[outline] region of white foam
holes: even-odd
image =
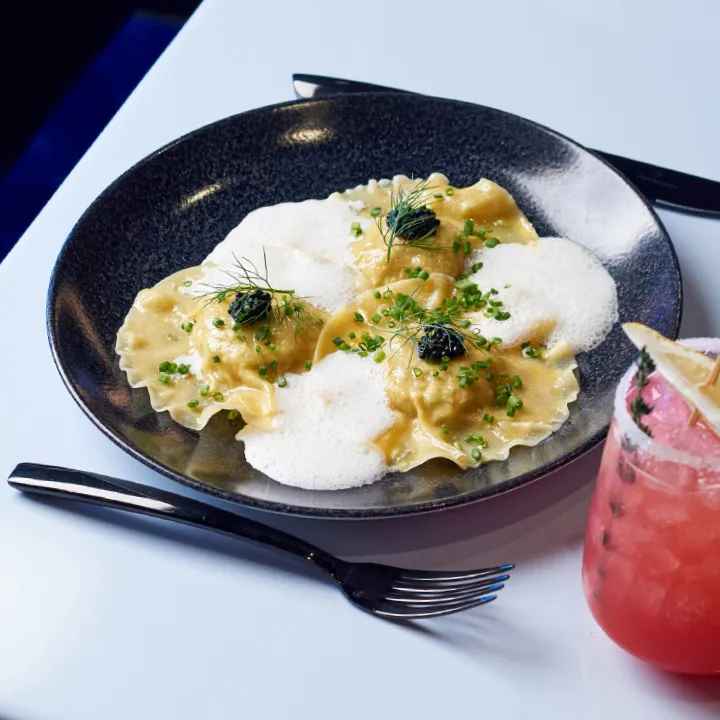
[[[187,292],[201,294],[208,291],[209,287],[226,286],[233,282],[232,276],[238,274],[237,261],[246,266],[252,263],[263,277],[266,273],[265,262],[267,262],[267,278],[272,287],[280,289],[292,289],[298,297],[305,297],[313,304],[331,313],[348,303],[354,296],[355,271],[351,244],[357,240],[351,233],[351,224],[358,221],[364,230],[371,224],[371,220],[358,218],[357,208],[344,200],[333,198],[324,200],[309,200],[297,203],[286,203],[260,208],[247,215],[210,254],[203,263],[204,275]]]
[[[348,304],[355,295],[355,273],[352,267],[344,263],[335,263],[307,253],[294,247],[262,246],[247,244],[238,249],[238,254],[231,262],[216,266],[205,264],[202,278],[192,285],[190,290],[198,294],[206,293],[211,288],[233,284],[242,279],[236,266],[238,259],[246,268],[253,264],[262,276],[266,275],[273,288],[293,291],[298,298],[305,298],[314,305],[331,313]]]
[[[368,358],[361,358],[355,354],[336,352],[317,363],[310,372],[301,375],[287,374],[288,387],[276,389],[275,397],[278,412],[271,431],[247,425],[238,437],[245,442],[245,457],[252,466],[281,483],[311,490],[335,490],[361,486],[379,480],[388,470],[382,451],[372,444],[372,440],[393,424],[393,414],[388,405],[383,379],[384,367]]]
[[[479,261],[483,263],[483,267],[471,276],[481,290],[496,289],[511,317],[505,321],[486,318],[483,313],[474,313],[473,322],[484,336],[502,338],[504,347],[514,346],[530,338],[534,329],[544,322],[555,321],[555,328],[548,337],[549,346],[563,340],[577,353],[587,351],[600,344],[618,318],[617,296],[615,283],[596,256],[580,245],[563,238],[542,238],[529,245],[509,243],[472,253],[468,258],[466,268]]]
[[[359,218],[355,209],[345,201],[337,198],[321,200],[308,200],[296,203],[285,203],[259,208],[249,213],[207,257],[205,262],[221,265],[232,263],[234,255],[241,256],[248,245],[264,246],[291,247],[330,262],[353,264],[353,256],[350,246],[356,239],[351,233],[352,222],[359,222],[363,228],[370,227],[371,220]]]
[[[202,367],[203,363],[203,358],[199,351],[195,350],[189,354],[176,357],[173,361],[178,365],[184,364],[188,366],[190,374],[194,375],[199,379],[203,379]]]

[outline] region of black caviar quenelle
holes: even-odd
[[[425,326],[423,336],[417,341],[417,353],[420,359],[440,361],[444,357],[451,358],[460,356],[465,354],[465,347],[461,335],[455,330],[440,323]]]
[[[238,293],[231,303],[228,310],[229,313],[238,325],[244,326],[263,319],[267,317],[271,309],[272,297],[270,293],[262,290],[253,290],[245,293]]]
[[[390,211],[386,217],[386,223],[396,236],[409,240],[415,240],[427,237],[433,234],[440,222],[433,210],[427,207],[422,207],[415,209],[409,209],[401,205]]]

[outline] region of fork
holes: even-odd
[[[441,572],[403,569],[374,563],[355,563],[340,559],[294,536],[203,502],[152,487],[88,472],[39,464],[23,463],[17,466],[8,479],[11,486],[24,492],[54,496],[170,520],[215,531],[276,549],[306,560],[328,572],[346,597],[359,608],[380,617],[392,619],[410,619],[436,617],[466,610],[491,602],[509,577],[508,571],[515,567],[511,564],[471,571]]]

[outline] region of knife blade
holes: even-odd
[[[586,148],[602,158],[631,181],[642,194],[653,204],[682,212],[706,215],[720,216],[720,182],[715,181],[598,150]],[[302,99],[326,97],[343,93],[384,92],[411,94],[418,94],[412,92],[364,82],[306,74],[293,74],[293,86],[297,98]]]

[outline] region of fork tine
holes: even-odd
[[[508,564],[500,566],[478,570],[442,572],[413,570],[404,570],[400,572],[397,579],[406,580],[412,580],[422,582],[438,582],[463,581],[485,577],[500,573],[504,573],[514,568],[514,564]]]
[[[392,582],[391,590],[406,593],[417,593],[431,595],[438,595],[458,593],[472,593],[496,583],[503,583],[511,577],[508,573],[487,578],[483,578],[474,582],[450,584],[412,584],[411,582],[399,581]]]
[[[382,617],[400,619],[418,619],[442,616],[474,608],[486,604],[495,600],[497,595],[489,595],[474,601],[463,603],[459,603],[431,610],[426,608],[418,608],[415,611],[412,607],[406,606],[397,606],[393,607],[389,602],[387,606],[382,605],[370,610],[375,614]]]
[[[497,583],[483,588],[479,591],[469,592],[464,592],[452,595],[422,595],[418,596],[414,595],[387,594],[386,600],[398,603],[412,605],[432,605],[436,606],[445,605],[455,602],[465,602],[500,590],[504,587],[504,583]]]

